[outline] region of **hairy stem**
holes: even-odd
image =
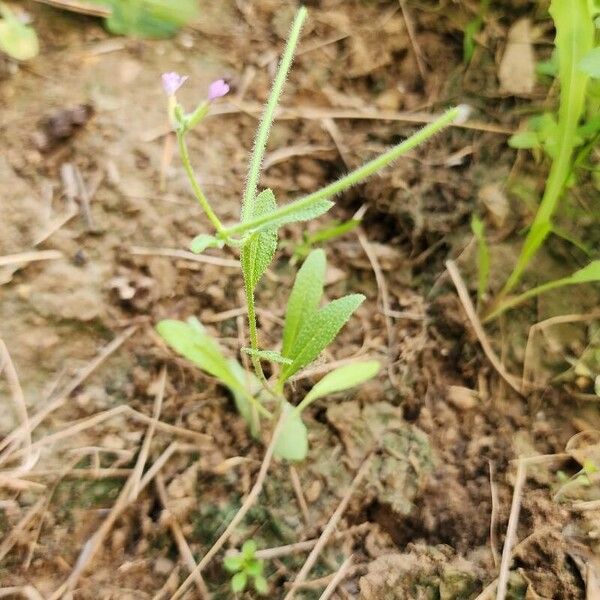
[[[223,230],[222,235],[230,236],[234,234],[240,234],[278,220],[322,200],[327,199],[359,183],[391,163],[407,152],[413,149],[463,116],[465,111],[464,107],[458,106],[448,111],[439,118],[396,146],[331,184],[315,192],[279,208],[270,213],[253,218]]]
[[[297,13],[271,89],[270,95],[261,120],[257,134],[250,163],[243,200],[242,211],[242,221],[245,215],[253,216],[254,211],[254,205],[261,168],[270,130],[273,122],[276,108],[280,98],[285,81],[291,65],[302,26],[307,14],[306,7],[301,7]]]
[[[181,130],[177,130],[177,137],[181,159],[195,196],[209,219],[215,228],[218,234],[224,234],[224,227],[212,209],[199,184],[196,178],[192,167],[188,150],[185,140],[185,133]]]

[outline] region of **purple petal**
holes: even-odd
[[[189,77],[183,76],[175,72],[169,72],[162,74],[162,85],[165,92],[168,96],[174,96],[177,91]]]
[[[212,82],[209,87],[208,96],[209,101],[211,101],[224,96],[230,91],[230,87],[223,79],[219,79]]]

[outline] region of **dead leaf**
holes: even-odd
[[[533,90],[535,82],[535,58],[533,50],[530,20],[525,18],[517,21],[509,31],[506,49],[500,63],[498,75],[500,82],[501,91],[515,95],[529,95]]]

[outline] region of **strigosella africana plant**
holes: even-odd
[[[181,159],[195,196],[214,229],[214,233],[200,233],[191,243],[191,251],[200,253],[207,249],[228,246],[239,249],[248,317],[250,346],[241,350],[251,357],[253,372],[246,372],[239,361],[225,356],[217,343],[194,317],[187,321],[165,320],[156,325],[158,332],[172,348],[218,380],[230,390],[240,413],[247,422],[253,435],[259,435],[261,419],[271,420],[277,412],[285,417],[275,448],[276,457],[291,460],[304,460],[308,450],[307,430],[301,416],[302,411],[317,399],[357,386],[376,375],[381,367],[376,360],[358,361],[331,371],[317,383],[298,406],[294,407],[286,399],[286,385],[292,377],[318,357],[364,300],[362,294],[350,294],[321,306],[326,270],[326,259],[324,250],[311,250],[300,268],[288,299],[280,349],[260,348],[255,306],[255,290],[276,254],[279,229],[289,223],[311,220],[327,212],[334,204],[331,198],[379,171],[448,126],[466,119],[468,111],[464,106],[452,108],[404,141],[329,185],[287,204],[279,205],[271,189],[258,190],[261,168],[270,130],[307,11],[302,7],[295,17],[256,136],[241,206],[240,222],[227,227],[223,225],[196,179],[186,144],[186,134],[207,116],[212,102],[228,93],[230,87],[221,79],[210,84],[206,100],[190,113],[185,113],[175,94],[188,78],[175,73],[163,74],[163,86],[168,98],[169,115],[177,138]],[[270,361],[277,373],[268,381],[262,369],[262,361]]]

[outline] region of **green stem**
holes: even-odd
[[[229,236],[246,232],[282,218],[322,200],[327,199],[342,192],[372,175],[442,130],[464,115],[465,109],[459,106],[452,109],[398,145],[333,183],[309,195],[281,207],[270,213],[246,221],[225,229],[221,234]]]
[[[539,295],[565,285],[570,285],[576,283],[569,280],[572,278],[564,278],[546,283],[531,289],[517,296],[512,297],[496,305],[496,308],[483,319],[483,323],[490,322],[502,314],[518,305],[523,303],[532,298]]]
[[[291,65],[302,26],[307,14],[306,7],[301,7],[297,13],[271,89],[270,95],[261,120],[257,134],[250,163],[242,207],[242,217],[254,214],[254,204],[264,155],[275,113],[284,84]]]
[[[185,142],[185,134],[182,130],[177,130],[177,137],[181,159],[195,196],[209,219],[215,228],[218,234],[224,235],[224,227],[212,209],[199,184],[195,176],[191,163],[187,146]]]

